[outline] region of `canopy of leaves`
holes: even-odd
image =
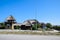
[[[52,27],[51,23],[47,23],[46,26],[47,28],[51,28]]]

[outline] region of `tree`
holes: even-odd
[[[15,29],[19,29],[21,27],[19,26],[15,26]]]
[[[51,27],[56,30],[60,30],[60,26],[56,26],[58,25]]]
[[[32,26],[32,30],[37,30],[37,24],[33,24]]]
[[[0,23],[0,27],[1,25],[0,29],[5,29],[5,24],[4,23]]]
[[[47,23],[46,26],[47,28],[51,28],[53,26],[49,23]]]

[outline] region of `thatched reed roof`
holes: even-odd
[[[31,25],[30,21],[25,21],[24,20],[23,25],[27,26],[31,26]]]
[[[15,20],[13,16],[11,14],[10,16],[5,19],[7,20]]]
[[[31,19],[29,20],[25,20],[28,21],[32,24],[40,23],[35,19]]]

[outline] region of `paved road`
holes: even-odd
[[[60,40],[60,36],[50,36],[38,35],[20,35],[8,34],[0,34],[0,40]]]

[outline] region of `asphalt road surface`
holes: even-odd
[[[56,36],[48,35],[22,35],[10,34],[0,34],[0,40],[60,40],[60,36]]]

